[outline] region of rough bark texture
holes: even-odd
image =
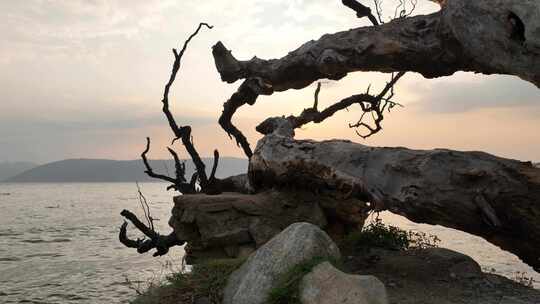
[[[306,191],[283,190],[283,191],[268,191],[256,194],[223,193],[219,195],[209,195],[199,194],[178,196],[174,198],[175,205],[169,223],[174,229],[177,239],[188,241],[186,249],[188,263],[195,263],[198,259],[222,257],[242,257],[254,251],[291,224],[298,222],[308,222],[323,228],[336,239],[340,238],[344,233],[361,228],[367,216],[368,207],[365,202],[355,199],[336,199],[332,197],[319,195]]]
[[[400,19],[378,26],[364,27],[322,36],[319,40],[307,42],[299,48],[280,59],[266,60],[256,58],[246,61],[237,61],[221,42],[214,46],[213,52],[217,68],[223,80],[232,83],[239,79],[260,78],[275,91],[302,88],[321,78],[338,79],[353,71],[379,71],[383,72],[406,71],[416,71],[428,78],[450,75],[458,71],[468,71],[487,74],[508,74],[517,76],[540,87],[540,3],[536,0],[450,0],[442,7],[441,11],[433,14]]]
[[[402,148],[370,147],[348,141],[336,140],[317,142],[309,140],[294,140],[292,131],[286,132],[288,121],[282,117],[276,121],[283,121],[285,125],[260,140],[250,163],[250,177],[253,187],[258,190],[266,188],[293,184],[308,189],[318,189],[323,193],[342,193],[346,196],[371,202],[373,208],[380,210],[389,210],[416,222],[441,225],[457,229],[480,236],[508,251],[512,252],[536,269],[540,269],[540,170],[529,163],[501,158],[482,152],[463,152],[439,149],[426,151]]]

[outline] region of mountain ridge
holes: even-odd
[[[116,160],[104,159],[78,158],[57,161],[38,166],[6,179],[2,181],[7,183],[48,182],[156,182],[160,181],[147,176],[144,172],[145,168],[142,160]],[[225,177],[239,174],[247,172],[247,159],[228,157],[222,157],[219,162],[216,177]],[[165,175],[174,175],[174,162],[171,160],[149,160],[150,164],[155,172],[159,172]],[[186,164],[186,178],[189,179],[194,171],[194,166],[191,160],[184,160]],[[203,158],[207,171],[210,171],[213,162],[213,158]]]
[[[6,162],[0,162],[0,181],[2,181],[14,176],[18,175],[28,170],[38,166],[38,164],[31,162],[20,161],[16,162],[4,161]]]

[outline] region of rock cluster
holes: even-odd
[[[307,222],[326,230],[333,238],[338,238],[349,230],[361,228],[367,216],[367,206],[365,202],[355,199],[337,199],[307,192],[293,191],[269,191],[255,194],[226,193],[216,196],[199,194],[178,196],[174,198],[174,206],[169,224],[174,228],[177,238],[188,242],[186,249],[188,263],[196,263],[197,259],[210,258],[227,258],[246,257],[256,249],[260,247],[291,224],[299,222]]]
[[[341,258],[339,249],[326,233],[316,226],[308,223],[296,223],[290,226],[253,253],[243,265],[230,276],[224,292],[223,304],[262,304],[267,303],[270,292],[279,282],[280,277],[293,267],[302,263],[318,258],[332,260],[337,260]],[[302,304],[330,304],[334,303],[353,304],[388,304],[384,285],[376,278],[372,276],[361,276],[345,274],[335,268],[327,261],[317,266],[302,279],[299,292]]]

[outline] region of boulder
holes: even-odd
[[[266,303],[269,293],[279,280],[280,276],[284,274],[292,267],[315,258],[326,258],[334,260],[340,259],[340,253],[338,248],[328,235],[317,226],[307,223],[295,223],[288,227],[260,248],[247,259],[245,263],[230,276],[224,291],[223,304],[261,304]]]
[[[300,284],[300,299],[302,304],[384,304],[388,303],[386,288],[380,280],[374,276],[368,275],[352,275],[341,272],[328,262],[323,262],[317,266],[303,278]]]
[[[365,202],[351,198],[335,198],[304,191],[294,191],[268,191],[255,194],[223,193],[219,195],[206,195],[202,194],[177,196],[173,199],[175,203],[169,223],[173,228],[177,238],[187,242],[186,251],[186,259],[189,264],[197,263],[199,259],[216,258],[237,258],[246,257],[290,225],[299,222],[309,222],[327,231],[333,237],[338,239],[348,231],[360,229],[367,215],[368,208]]]
[[[448,276],[451,278],[456,278],[460,279],[467,278],[475,278],[482,277],[482,271],[480,265],[472,258],[464,254],[445,248],[432,248],[426,250],[426,254],[431,258],[426,259],[426,263],[431,266],[436,265],[440,272],[438,276],[443,277]]]

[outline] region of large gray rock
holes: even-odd
[[[231,275],[224,291],[223,304],[262,304],[267,301],[270,290],[274,287],[281,276],[294,266],[317,257],[333,259],[340,259],[339,249],[326,233],[316,226],[308,223],[296,223],[291,225],[252,254],[242,266]]]
[[[380,280],[373,276],[367,275],[352,275],[344,273],[335,268],[328,262],[323,262],[317,266],[303,278],[300,284],[300,298],[302,304],[384,304],[388,303],[387,295],[385,286]]]
[[[189,265],[208,258],[241,258],[246,257],[293,223],[304,222],[311,223],[327,231],[332,238],[339,239],[348,231],[361,228],[368,213],[369,208],[364,201],[353,198],[337,198],[321,195],[307,191],[267,191],[255,194],[225,193],[218,195],[206,195],[202,194],[178,196],[174,198],[175,205],[169,223],[174,229],[177,238],[187,242],[186,251],[186,259]]]

